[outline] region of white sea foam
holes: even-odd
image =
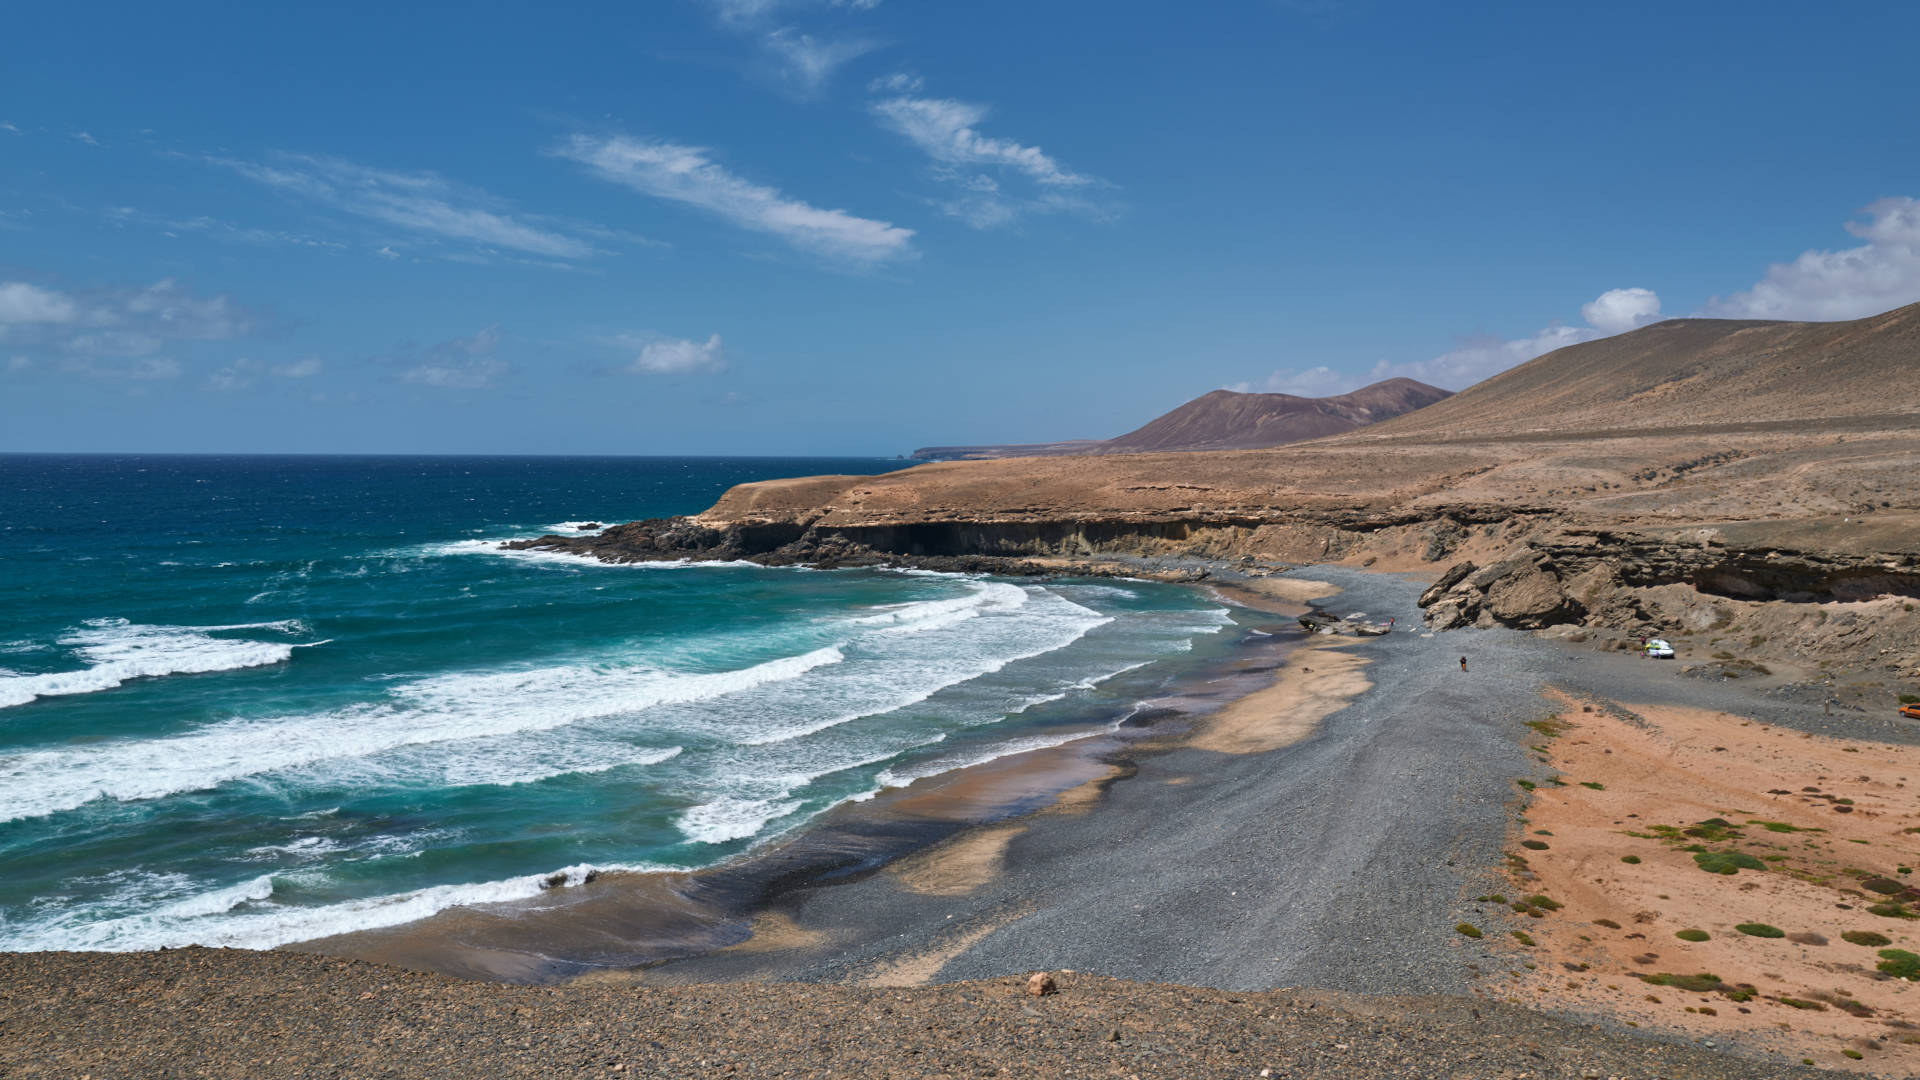
[[[139,912],[102,918],[103,908],[125,905],[124,891],[98,903],[65,908],[48,917],[0,927],[0,949],[11,951],[137,951],[193,945],[262,949],[344,933],[388,927],[425,918],[448,908],[525,900],[551,888],[578,885],[594,875],[607,872],[645,872],[669,869],[650,865],[577,865],[551,872],[478,883],[440,885],[401,893],[312,906],[273,903],[274,879],[270,874],[161,903]]]
[[[361,758],[402,747],[552,729],[595,717],[715,698],[799,676],[815,668],[841,662],[842,653],[829,647],[732,671],[690,674],[646,668],[581,665],[438,676],[393,686],[386,701],[327,714],[224,721],[183,735],[30,751],[0,757],[0,821],[44,815],[81,806],[97,798],[135,800],[210,788],[226,782],[335,760]]]
[[[712,561],[680,560],[618,563],[604,561],[590,554],[561,551],[504,548],[507,539],[493,538],[489,539],[473,539],[427,544],[410,549],[377,553],[381,557],[424,557],[485,555],[527,563],[574,568],[597,567],[620,569],[677,569],[758,567],[756,563],[744,560],[718,560]]]
[[[295,646],[289,643],[212,636],[217,633],[253,630],[295,634],[308,632],[304,624],[294,620],[211,626],[174,626],[135,624],[121,618],[92,619],[57,639],[57,644],[70,648],[74,656],[90,665],[79,670],[0,678],[0,708],[23,705],[42,697],[91,693],[116,688],[133,679],[234,670],[287,662]]]
[[[676,820],[676,827],[692,841],[710,844],[719,844],[756,835],[767,823],[798,810],[803,803],[796,800],[764,799],[744,799],[728,797],[694,807],[682,813]]]

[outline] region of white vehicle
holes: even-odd
[[[1654,638],[1646,641],[1644,647],[1644,656],[1653,659],[1672,659],[1676,656],[1671,644],[1663,639]]]

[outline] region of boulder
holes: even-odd
[[[1054,979],[1047,972],[1037,972],[1030,976],[1026,985],[1026,992],[1033,996],[1044,996],[1056,993],[1058,988]]]
[[[1430,606],[1479,568],[1472,561],[1464,561],[1449,568],[1420,597],[1418,603],[1420,607],[1425,608]]]

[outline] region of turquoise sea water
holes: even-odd
[[[1231,613],[1189,589],[1135,582],[1006,580],[900,571],[769,569],[746,565],[617,567],[565,556],[498,552],[497,540],[703,509],[733,483],[780,476],[888,471],[901,463],[866,459],[245,458],[0,456],[0,950],[141,949],[192,944],[262,947],[408,921],[447,907],[532,896],[556,873],[575,881],[594,868],[688,868],[726,859],[844,801],[955,767],[1102,729],[1192,659],[1223,647]]]

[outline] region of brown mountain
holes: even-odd
[[[1108,440],[1078,440],[1058,443],[981,446],[928,447],[915,451],[914,458],[939,460],[1267,448],[1335,434],[1396,417],[1447,398],[1451,392],[1405,378],[1395,378],[1335,397],[1309,398],[1277,393],[1243,393],[1219,389],[1193,400],[1124,435]]]
[[[1419,412],[1341,440],[1400,437],[1453,439],[1579,432],[1607,432],[1852,418],[1920,413],[1920,303],[1859,320],[1829,323],[1693,319],[1671,320],[1619,335],[1554,351],[1488,379]]]

